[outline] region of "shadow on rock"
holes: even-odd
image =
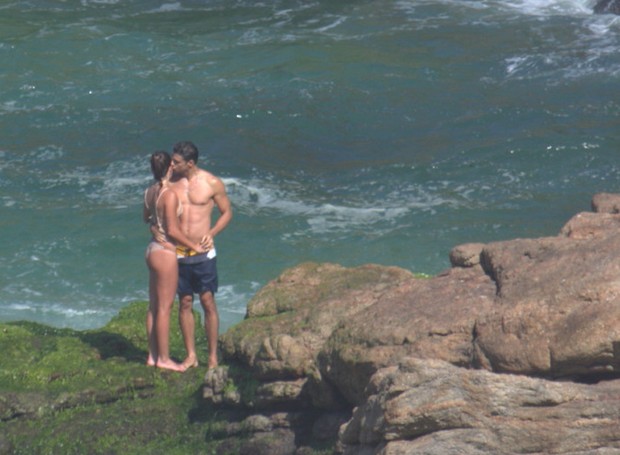
[[[120,357],[132,362],[138,361],[143,362],[147,355],[146,351],[137,347],[125,337],[119,334],[102,331],[84,333],[79,335],[81,341],[88,344],[97,350],[102,360],[115,357]]]

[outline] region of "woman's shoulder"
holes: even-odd
[[[160,186],[160,184],[156,182],[156,183],[153,184],[149,186],[145,189],[145,194],[148,195],[156,194]]]
[[[162,203],[172,203],[176,204],[178,201],[178,196],[175,191],[166,184],[164,184],[159,194],[159,198],[164,202]]]

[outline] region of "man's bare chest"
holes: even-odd
[[[186,203],[190,206],[207,206],[212,205],[214,193],[213,189],[205,178],[197,178],[189,181],[186,188]]]

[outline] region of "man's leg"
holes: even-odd
[[[219,318],[213,292],[207,291],[200,295],[200,299],[201,305],[204,311],[205,318],[204,325],[208,343],[209,354],[208,369],[215,368],[218,366],[217,349],[217,345],[219,330]]]
[[[179,296],[179,323],[188,357],[181,364],[186,368],[198,366],[198,360],[195,349],[195,335],[194,330],[195,322],[193,312],[193,295],[187,295],[183,296]]]

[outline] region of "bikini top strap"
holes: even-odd
[[[157,207],[158,204],[160,199],[164,192],[168,190],[168,189],[166,186],[162,186],[159,191],[156,201],[155,206]]]
[[[154,213],[157,225],[158,225],[160,231],[164,233],[163,224],[161,220],[160,221],[159,213],[157,209],[157,206],[161,197],[165,191],[169,190],[166,186],[162,186],[159,191],[155,204],[155,208]]]
[[[147,187],[144,192],[144,204],[146,208],[146,209],[150,210],[150,209],[147,196],[148,196],[148,192],[150,188],[151,187]]]

